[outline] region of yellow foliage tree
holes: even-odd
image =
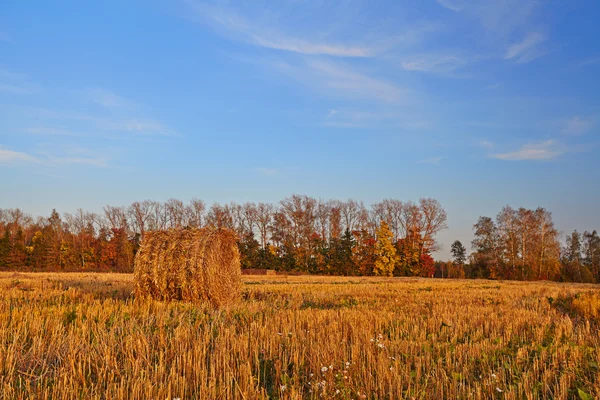
[[[393,244],[393,235],[386,222],[382,221],[378,229],[376,235],[377,236],[375,246],[375,263],[373,271],[375,275],[386,276],[393,276],[393,273],[396,261],[396,249]]]

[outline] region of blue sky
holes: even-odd
[[[105,204],[124,205],[136,200],[200,197],[207,202],[276,201],[295,193],[323,198],[356,199],[369,203],[390,197],[408,201],[424,197],[438,198],[449,214],[449,229],[439,237],[445,248],[438,256],[447,257],[452,239],[470,243],[472,226],[480,215],[494,216],[504,205],[548,208],[561,231],[600,229],[600,24],[600,2],[594,1],[473,0],[331,1],[191,1],[3,2],[0,9],[0,208],[19,207],[33,214],[48,215],[52,208],[71,213],[79,207],[99,213]]]

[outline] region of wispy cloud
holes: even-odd
[[[495,145],[494,143],[487,140],[482,140],[479,142],[479,146],[483,148],[491,150],[492,149],[496,146]]]
[[[328,112],[323,124],[324,126],[342,128],[375,128],[382,120],[389,121],[393,114],[388,113],[379,113],[363,111],[338,109],[332,109]]]
[[[276,175],[278,172],[278,170],[274,168],[260,167],[255,168],[255,170],[264,175],[271,176]]]
[[[390,103],[396,103],[403,102],[408,100],[408,91],[400,88],[392,83],[361,73],[347,66],[326,61],[324,60],[307,60],[307,69],[303,70],[287,65],[288,70],[291,70],[296,76],[300,76],[303,79],[309,78],[318,88],[327,89],[339,95],[347,96],[358,99],[372,99]]]
[[[591,130],[596,124],[595,118],[588,118],[586,119],[579,116],[574,116],[564,123],[564,126],[561,132],[568,135],[578,135],[583,134]]]
[[[93,88],[87,90],[87,94],[90,100],[102,106],[110,109],[125,108],[132,108],[133,102],[126,99],[109,90],[102,88]]]
[[[69,126],[72,122],[79,126],[84,125],[84,132],[89,132],[86,136],[92,136],[94,132],[126,132],[149,135],[172,136],[180,136],[177,132],[166,124],[155,119],[120,116],[101,117],[90,113],[82,113],[75,111],[56,110],[52,109],[37,107],[26,107],[22,108],[16,108],[15,112],[21,113],[25,117],[30,120],[35,120],[42,125],[26,129],[27,133],[51,135],[80,136],[80,134],[64,128],[63,125]],[[59,121],[60,126],[53,126],[51,121]]]
[[[596,56],[598,57],[589,58],[580,62],[579,65],[579,66],[583,66],[594,65],[600,63],[600,56]]]
[[[376,107],[368,110],[346,109],[333,109],[329,110],[324,119],[323,126],[335,128],[343,128],[394,129],[398,129],[414,131],[421,131],[431,128],[431,123],[407,112],[402,112],[393,107],[382,110]]]
[[[9,71],[5,69],[0,69],[0,92],[18,95],[26,95],[34,93],[39,91],[39,87],[28,82],[26,75]]]
[[[39,159],[29,154],[22,152],[10,150],[0,146],[0,163],[5,164],[10,164],[35,163],[42,163]]]
[[[201,18],[209,24],[225,30],[235,38],[250,44],[266,48],[309,55],[324,55],[340,57],[370,57],[376,53],[376,49],[365,46],[339,43],[318,40],[314,38],[309,39],[291,36],[281,31],[281,28],[270,26],[264,21],[260,23],[252,22],[238,14],[234,10],[200,3],[188,2]]]
[[[167,126],[158,121],[150,119],[129,119],[129,120],[112,123],[110,125],[112,130],[132,132],[137,134],[169,136],[179,136],[177,133]]]
[[[58,157],[48,156],[47,161],[50,164],[55,166],[62,165],[84,165],[98,167],[107,167],[108,165],[107,159],[102,157]]]
[[[309,55],[326,55],[344,57],[369,57],[375,52],[371,49],[363,47],[351,47],[332,44],[320,43],[313,43],[305,41],[301,39],[289,38],[282,37],[271,39],[254,35],[254,43],[260,46],[274,49],[294,52]]]
[[[494,154],[490,156],[492,158],[510,161],[525,161],[530,160],[534,161],[547,160],[551,160],[556,158],[565,153],[565,151],[560,149],[557,143],[553,140],[548,140],[543,142],[526,144],[517,150],[511,152]]]
[[[16,151],[0,146],[0,164],[11,165],[33,164],[48,167],[53,167],[69,165],[84,165],[98,167],[107,167],[108,165],[106,157],[95,155],[95,153],[86,149],[76,148],[70,148],[62,152],[65,154],[58,155],[45,151],[38,152],[34,154],[26,152]]]
[[[523,40],[510,46],[507,51],[504,58],[508,60],[515,60],[517,63],[521,64],[530,62],[548,53],[548,52],[539,48],[540,44],[546,41],[546,36],[538,32],[532,32],[527,34]]]
[[[26,132],[37,135],[47,135],[68,136],[78,136],[78,135],[70,131],[58,128],[49,127],[45,126],[40,126],[38,127],[34,127],[25,129]]]
[[[416,71],[441,74],[448,74],[468,64],[473,61],[464,56],[450,53],[432,53],[430,54],[422,54],[407,58],[403,61],[401,63],[402,68],[409,71]]]
[[[483,89],[487,91],[494,90],[500,88],[502,85],[502,83],[493,83],[495,84],[490,84],[485,86]]]
[[[455,12],[457,12],[461,10],[461,6],[460,8],[454,1],[448,0],[436,0],[437,3],[443,7]]]
[[[509,37],[528,26],[531,18],[535,10],[541,3],[537,0],[436,0],[439,5],[455,12],[463,14],[470,19],[476,21],[487,34],[497,39]]]
[[[440,163],[445,157],[439,156],[434,156],[436,157],[431,157],[420,160],[420,163],[430,164],[435,165],[439,165]]]
[[[35,93],[36,89],[30,86],[24,85],[10,84],[6,84],[0,83],[0,92],[3,92],[11,94],[21,95],[25,95]]]

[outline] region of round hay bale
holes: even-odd
[[[149,297],[160,300],[208,301],[217,306],[224,305],[238,299],[241,286],[241,266],[236,234],[232,230],[209,228],[200,229],[173,229],[166,231],[156,231],[146,233],[135,259],[134,274],[136,296]]]

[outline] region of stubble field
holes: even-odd
[[[338,278],[303,276],[244,276],[243,300],[227,309],[216,310],[204,305],[135,300],[131,275],[119,274],[0,273],[0,399],[260,399],[269,398],[292,399],[418,399],[471,398],[535,399],[600,398],[600,297],[598,285],[393,278]]]

